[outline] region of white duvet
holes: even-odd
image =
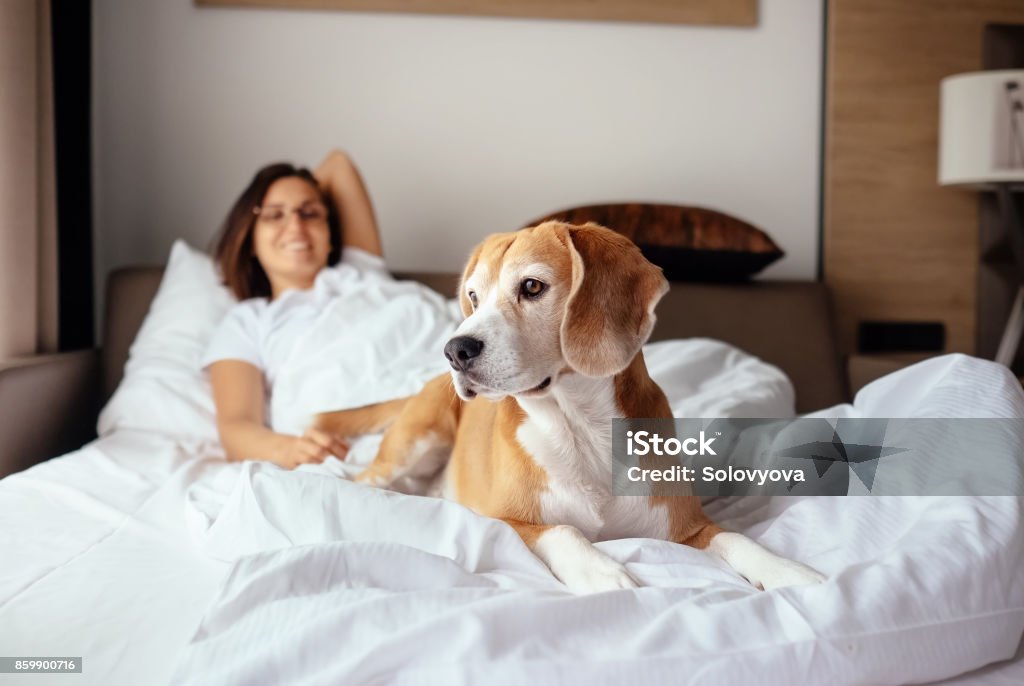
[[[31,683],[153,684],[390,683],[656,683],[767,684],[921,682],[952,677],[1014,655],[1024,629],[1024,541],[1019,498],[824,497],[715,499],[706,508],[719,522],[828,574],[822,586],[760,592],[703,552],[661,541],[633,539],[598,544],[645,584],[642,589],[578,597],[567,593],[508,527],[448,502],[375,490],[339,479],[356,468],[332,460],[290,472],[265,463],[227,464],[207,427],[135,428],[108,408],[105,436],[84,449],[0,481],[0,652],[7,655],[82,656],[82,676],[33,675]],[[681,416],[790,416],[793,389],[779,371],[719,342],[694,340],[648,345],[648,364]],[[862,391],[853,405],[823,411],[822,416],[1024,417],[1024,395],[1009,372],[995,364],[957,355],[931,360],[877,381]],[[1014,664],[971,674],[969,683],[1017,683],[1022,672]],[[155,422],[166,397],[133,394],[133,416]],[[373,447],[369,440],[355,458],[365,460]]]

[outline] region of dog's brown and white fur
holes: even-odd
[[[490,236],[475,250],[464,271],[459,296],[465,319],[445,350],[454,371],[430,381],[416,397],[369,407],[320,415],[316,425],[348,436],[388,427],[376,458],[356,480],[396,490],[442,495],[511,525],[531,549],[569,589],[582,593],[638,586],[624,566],[599,551],[591,542],[626,537],[652,537],[710,550],[756,586],[764,588],[821,582],[824,576],[802,564],[779,557],[744,536],[722,530],[704,514],[697,496],[616,497],[612,494],[611,421],[613,417],[666,418],[673,416],[665,395],[648,374],[641,349],[654,327],[654,307],[669,287],[659,269],[647,261],[631,241],[598,225],[578,226],[550,222],[516,232]]]

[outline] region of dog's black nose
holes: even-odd
[[[484,346],[483,342],[469,336],[458,336],[448,341],[444,349],[444,353],[452,368],[457,371],[466,371],[470,366],[474,358],[479,356]]]

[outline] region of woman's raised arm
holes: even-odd
[[[358,170],[347,154],[340,150],[331,150],[313,173],[320,185],[328,192],[339,211],[341,220],[344,246],[358,248],[375,255],[382,256],[382,247],[378,228],[371,200]]]

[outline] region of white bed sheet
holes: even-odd
[[[4,553],[0,565],[0,645],[5,656],[82,656],[84,669],[81,675],[0,675],[0,683],[33,683],[134,684],[167,684],[170,673],[229,566],[199,553],[187,531],[185,501],[188,488],[197,483],[232,482],[239,472],[238,464],[228,464],[207,445],[178,443],[158,435],[124,429],[65,457],[57,458],[0,481],[0,536]]]
[[[887,683],[945,678],[1014,655],[1024,626],[1024,545],[1019,498],[798,498],[718,500],[708,506],[719,521],[826,572],[832,579],[821,587],[758,593],[705,554],[663,542],[636,539],[600,544],[649,586],[638,591],[579,597],[567,595],[508,528],[445,502],[375,491],[337,479],[340,462],[288,472],[266,464],[226,464],[214,444],[121,429],[77,452],[0,481],[0,645],[6,655],[81,655],[84,669],[74,683],[269,683],[320,680],[342,683],[424,679],[443,683],[583,681],[761,683]],[[880,412],[889,416],[1024,416],[1024,397],[1005,370],[974,359],[951,355],[880,380],[831,415]],[[991,667],[949,683],[1020,684],[1020,661]],[[715,391],[690,375],[687,398]],[[711,368],[735,352],[705,348]],[[65,683],[69,677],[34,674],[32,684]],[[785,383],[761,400],[785,405]],[[756,411],[757,398],[739,404],[741,415]],[[0,683],[18,683],[14,675],[0,675]]]

